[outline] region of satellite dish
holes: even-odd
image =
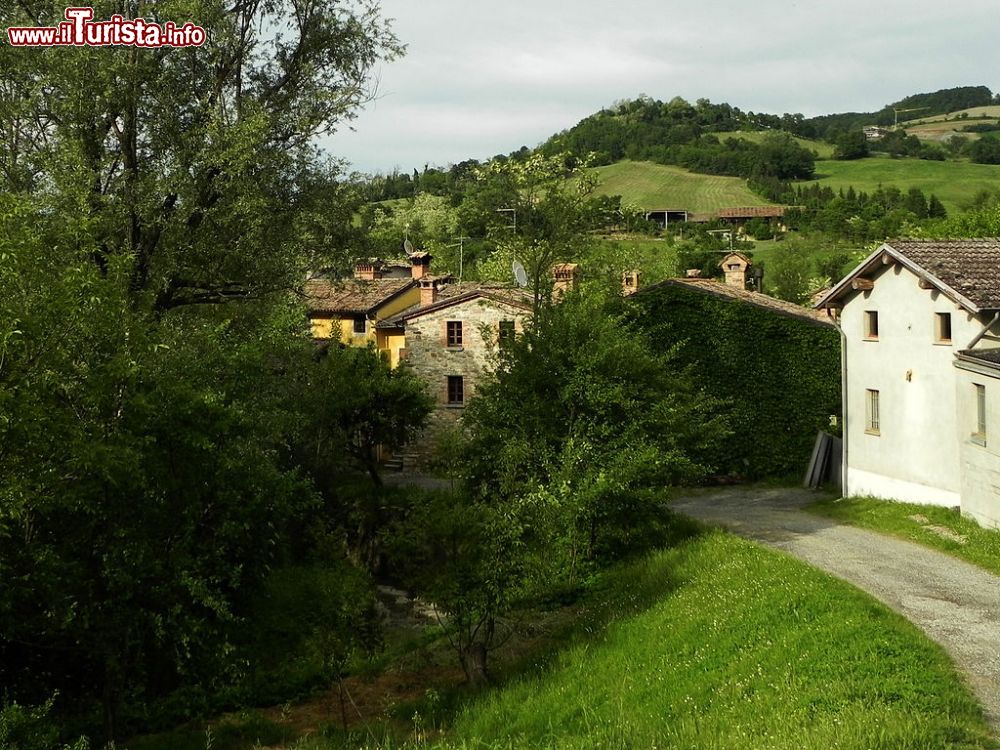
[[[528,277],[524,267],[519,261],[514,260],[512,266],[515,279],[519,287],[523,288],[528,285]]]
[[[403,245],[404,251],[408,256],[414,254],[414,247],[411,241],[407,237],[404,241]]]

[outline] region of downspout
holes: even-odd
[[[848,380],[847,337],[838,316],[834,321],[841,337],[842,420],[842,452],[841,483],[842,497],[847,497],[848,483],[848,461],[849,451],[848,428]]]

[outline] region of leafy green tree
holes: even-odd
[[[226,671],[232,632],[252,591],[286,544],[292,524],[316,507],[316,495],[289,460],[287,449],[301,413],[292,367],[308,346],[303,310],[290,300],[306,271],[335,262],[344,221],[326,207],[335,170],[318,155],[313,139],[344,121],[372,94],[368,76],[377,62],[400,53],[400,46],[372,4],[324,0],[278,3],[167,0],[142,9],[147,20],[196,21],[208,30],[205,47],[193,49],[65,48],[52,55],[0,45],[0,128],[6,144],[0,167],[0,569],[0,680],[9,691],[49,694],[52,681],[69,687],[64,693],[82,712],[99,702],[108,739],[121,735],[120,707]],[[45,0],[0,6],[0,26],[55,24],[65,7]],[[118,2],[97,2],[96,18],[122,11]]]
[[[471,485],[480,497],[502,503],[529,497],[536,506],[550,509],[552,534],[566,544],[563,576],[574,566],[566,560],[585,561],[613,545],[610,538],[621,533],[622,518],[613,511],[632,500],[643,488],[662,487],[695,479],[708,470],[699,457],[724,432],[721,419],[711,411],[712,405],[672,362],[672,341],[658,348],[625,319],[611,299],[593,295],[571,295],[538,318],[530,329],[501,351],[496,375],[480,388],[464,419],[472,437],[469,465]]]
[[[477,271],[480,278],[507,281],[511,279],[511,263],[515,258],[525,266],[536,304],[548,298],[551,291],[550,270],[555,263],[572,259],[588,241],[588,230],[594,227],[595,216],[601,217],[600,200],[593,197],[594,177],[585,170],[588,163],[570,159],[566,153],[550,157],[534,154],[522,160],[491,161],[478,171],[478,187],[470,193],[460,209],[465,217],[467,231],[475,222],[484,227],[489,237],[496,243],[497,251],[493,260],[482,263]]]
[[[834,142],[835,147],[833,159],[844,160],[853,160],[863,158],[869,155],[869,150],[867,141],[863,131],[859,130],[850,130],[841,133],[835,137]]]

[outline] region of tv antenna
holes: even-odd
[[[524,288],[528,286],[528,277],[524,267],[519,261],[514,260],[512,264],[512,268],[515,279],[519,287]]]

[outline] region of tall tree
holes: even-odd
[[[95,3],[97,20],[117,14],[154,21],[196,22],[208,31],[204,47],[144,49],[114,47],[39,49],[0,46],[0,153],[0,577],[0,680],[12,694],[44,695],[59,687],[84,710],[97,694],[109,739],[120,733],[119,708],[129,698],[173,687],[201,667],[221,671],[243,599],[272,562],[290,523],[313,505],[313,492],[290,464],[287,447],[303,408],[289,382],[308,345],[303,314],[290,298],[307,269],[324,266],[341,231],[322,206],[330,198],[333,166],[321,158],[313,140],[349,118],[372,94],[371,69],[402,50],[373,3],[332,0],[107,0]],[[22,0],[0,6],[0,26],[56,24],[65,6],[49,0]]]

